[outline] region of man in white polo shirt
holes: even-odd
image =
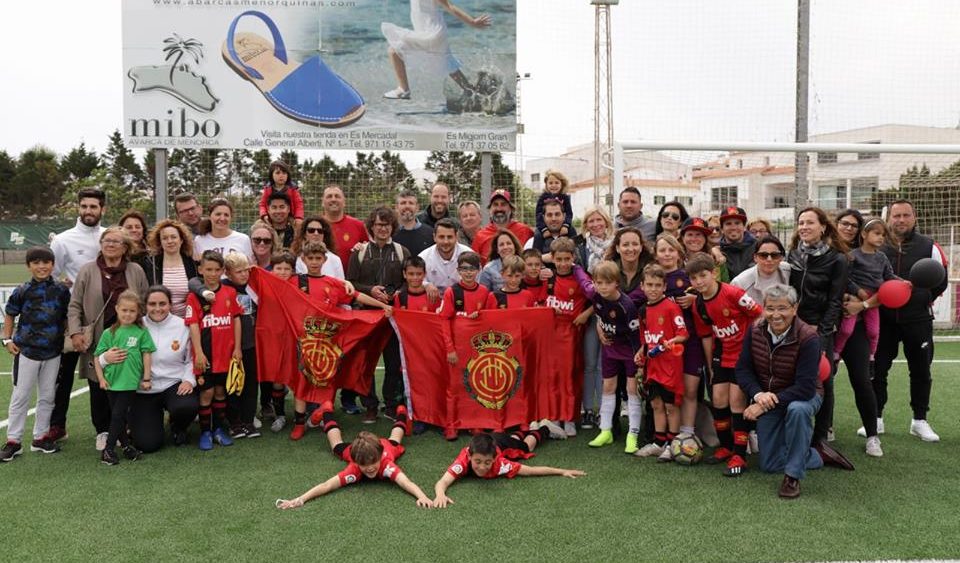
[[[457,260],[461,253],[471,251],[470,247],[457,242],[457,225],[448,218],[437,220],[434,230],[434,245],[422,251],[419,255],[426,263],[425,285],[431,302],[438,299],[446,288],[451,286],[459,281],[459,275],[457,271]]]

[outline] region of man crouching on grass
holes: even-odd
[[[790,499],[800,496],[800,482],[808,469],[818,469],[831,460],[828,453],[822,453],[810,446],[813,429],[813,418],[822,404],[823,387],[818,375],[821,352],[816,329],[797,318],[797,292],[791,287],[777,283],[764,291],[763,320],[755,324],[745,333],[742,352],[736,367],[737,383],[752,402],[743,413],[746,420],[756,420],[761,469],[766,472],[784,472],[784,477],[778,493],[780,497]]]

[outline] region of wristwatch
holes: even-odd
[[[13,342],[12,338],[2,338],[4,339],[0,340],[0,344],[2,344],[5,348],[9,343]]]
[[[861,302],[865,311],[867,309],[869,308],[869,302],[865,300]]]

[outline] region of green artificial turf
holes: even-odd
[[[931,421],[943,441],[931,445],[909,436],[908,381],[903,363],[892,372],[882,459],[867,458],[855,430],[860,424],[844,372],[837,378],[836,447],[851,456],[856,472],[827,469],[810,472],[797,501],[782,501],[775,495],[782,476],[750,471],[739,479],[724,478],[716,466],[682,467],[623,455],[621,444],[596,451],[585,446],[595,431],[586,431],[573,440],[546,443],[529,463],[584,469],[588,476],[575,480],[553,477],[484,481],[466,478],[448,491],[456,504],[445,510],[417,509],[412,498],[390,483],[357,484],[287,512],[273,508],[276,497],[290,498],[341,470],[343,464],[330,453],[323,434],[311,430],[301,442],[291,443],[284,432],[203,453],[194,447],[167,448],[140,461],[107,468],[98,463],[86,394],[71,402],[68,439],[61,454],[49,455],[28,453],[0,467],[0,492],[5,536],[3,560],[244,561],[631,561],[635,560],[722,561],[947,558],[958,554],[960,480],[955,464],[959,434],[955,415],[960,396],[956,382],[960,366],[935,363]],[[431,432],[406,439],[407,452],[398,464],[432,497],[432,486],[468,439],[452,444]],[[347,440],[364,428],[386,435],[390,424],[361,425],[359,417],[338,414]],[[0,418],[5,417],[11,380],[5,375],[0,381]],[[960,358],[960,344],[938,344],[937,358]],[[2,358],[0,371],[9,371],[9,358]]]

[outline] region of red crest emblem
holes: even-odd
[[[298,339],[298,367],[303,376],[312,384],[318,387],[327,387],[335,375],[344,352],[332,339],[340,328],[340,324],[321,317],[308,316],[304,318],[303,324],[305,332],[304,336]]]
[[[522,369],[516,357],[507,356],[506,351],[514,340],[509,333],[490,330],[474,335],[471,339],[471,345],[479,354],[467,362],[463,375],[466,389],[473,399],[488,409],[501,410],[519,387],[522,376]]]

